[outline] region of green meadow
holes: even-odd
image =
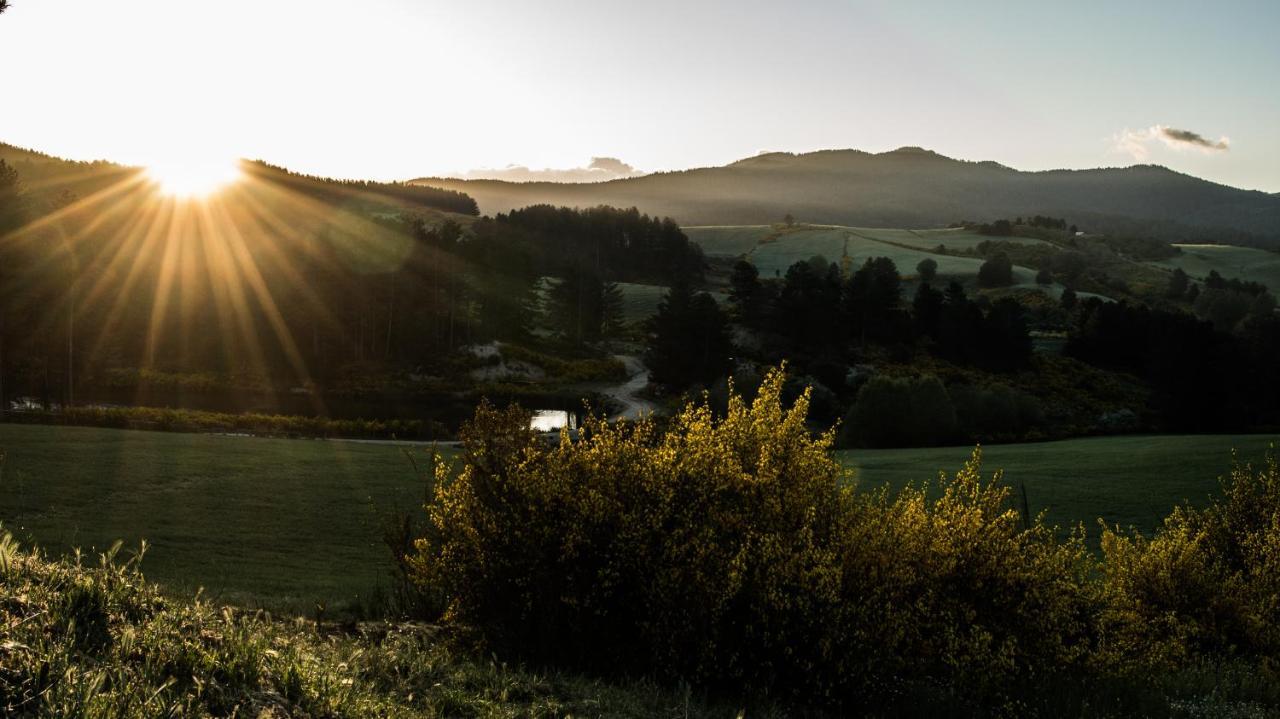
[[[1182,244],[1177,246],[1183,251],[1177,256],[1151,264],[1169,269],[1180,268],[1195,280],[1201,281],[1214,269],[1225,278],[1258,282],[1267,287],[1274,294],[1280,294],[1280,253],[1253,248],[1224,245]]]
[[[427,448],[375,443],[275,439],[86,428],[0,424],[3,475],[0,479],[0,521],[19,538],[58,554],[76,548],[103,550],[117,540],[132,548],[145,538],[150,546],[143,565],[148,576],[178,590],[203,586],[208,594],[228,602],[307,612],[319,601],[334,609],[369,600],[376,588],[388,589],[390,562],[382,541],[383,525],[394,512],[417,511],[424,491],[410,457],[424,464]],[[1233,448],[1244,458],[1259,458],[1274,437],[1209,435],[1093,438],[1034,444],[985,447],[986,469],[1005,469],[1005,481],[1016,489],[1024,486],[1032,512],[1047,511],[1049,523],[1066,526],[1081,522],[1096,536],[1096,519],[1149,531],[1172,507],[1184,501],[1203,503],[1217,489],[1217,477],[1228,469]],[[845,451],[837,454],[862,488],[920,483],[959,467],[972,449],[966,447]]]
[[[956,250],[967,249],[992,238],[960,230],[911,230],[804,225],[788,228],[778,226],[760,225],[756,226],[705,226],[684,228],[685,234],[711,257],[745,257],[755,265],[764,278],[780,276],[793,264],[820,255],[831,261],[855,268],[871,257],[890,257],[903,275],[914,275],[916,265],[926,257],[937,261],[939,275],[963,278],[974,277],[983,263],[982,259],[936,254],[932,251],[940,245]],[[1014,266],[1014,284],[1034,286],[1035,271],[1029,268]],[[1029,238],[1007,238],[1013,241],[1034,244],[1043,241]]]

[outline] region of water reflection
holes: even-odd
[[[562,410],[534,410],[529,427],[533,430],[539,432],[549,432],[556,431],[567,426],[570,430],[577,430],[577,421],[575,413]]]

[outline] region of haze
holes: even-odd
[[[141,164],[198,147],[202,153],[245,155],[329,176],[399,179],[519,165],[535,168],[580,168],[598,156],[615,157],[645,172],[720,164],[764,151],[851,147],[875,152],[913,144],[965,159],[995,160],[1024,170],[1157,163],[1233,186],[1280,192],[1280,93],[1263,89],[1280,74],[1280,55],[1273,38],[1280,11],[1275,3],[1168,4],[1158,10],[1101,4],[1035,9],[1016,3],[939,3],[907,10],[882,2],[733,3],[469,2],[234,0],[220,3],[72,0],[18,0],[0,24],[0,59],[9,69],[0,134],[5,141],[79,159],[106,158]],[[1157,125],[1208,137],[1203,147],[1155,141]]]

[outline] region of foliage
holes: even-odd
[[[998,253],[983,263],[978,272],[978,286],[987,288],[1008,286],[1013,283],[1012,262],[1005,253]]]
[[[495,216],[496,224],[526,233],[543,274],[560,275],[569,271],[588,272],[609,280],[656,284],[669,284],[680,279],[695,283],[702,280],[705,263],[701,249],[691,243],[674,220],[641,214],[636,208],[624,209],[602,206],[582,210],[548,205],[533,205]]]
[[[765,325],[767,313],[772,300],[770,293],[771,286],[761,282],[757,268],[751,263],[740,259],[733,266],[730,281],[730,291],[729,295],[737,321],[746,327],[753,329],[760,329]]]
[[[573,382],[620,381],[626,378],[626,366],[614,357],[565,359],[534,350],[520,345],[510,344],[502,344],[501,355],[505,360],[526,362],[539,367],[546,371],[550,377],[558,381]]]
[[[1119,303],[1105,303],[1090,299],[1078,310],[1065,350],[1068,355],[1100,367],[1129,372],[1151,383],[1153,407],[1159,411],[1166,427],[1203,430],[1228,430],[1234,427],[1265,425],[1275,422],[1280,404],[1280,387],[1274,377],[1275,356],[1270,353],[1280,339],[1280,326],[1264,316],[1246,324],[1240,335],[1227,334],[1213,325],[1181,312],[1171,312]],[[1203,297],[1216,291],[1204,290]]]
[[[576,344],[594,343],[606,337],[615,335],[620,331],[622,323],[622,294],[615,283],[605,281],[598,275],[583,271],[571,271],[553,285],[548,295],[548,313],[551,325],[557,333],[567,341]]]
[[[938,264],[936,260],[932,258],[924,258],[916,266],[918,276],[923,281],[928,282],[933,281],[936,277],[938,268]]]
[[[1178,507],[1166,520],[1154,537],[1126,536],[1104,525],[1102,543],[1105,556],[1107,609],[1102,618],[1101,629],[1107,654],[1102,658],[1133,672],[1183,667],[1207,657],[1233,657],[1262,662],[1267,672],[1276,673],[1280,656],[1280,473],[1275,456],[1269,454],[1260,468],[1238,463],[1223,481],[1223,497],[1207,508]]]
[[[414,624],[368,624],[346,628],[299,619],[284,619],[195,599],[172,599],[144,580],[137,567],[141,554],[121,560],[118,545],[102,556],[96,566],[76,560],[54,562],[21,548],[5,533],[0,535],[0,710],[5,717],[120,717],[321,717],[362,719],[366,717],[525,716],[713,717],[729,715],[741,705],[725,706],[639,680],[621,687],[565,673],[528,672],[469,651],[464,637],[433,627]],[[752,713],[769,717],[777,712],[766,704]]]
[[[842,428],[841,443],[846,446],[891,447],[914,446],[935,446],[955,440],[958,430],[956,410],[944,386],[934,375],[911,378],[874,377],[860,389]]]
[[[449,618],[478,627],[492,647],[539,661],[647,673],[721,686],[753,686],[823,704],[853,706],[868,701],[889,701],[910,687],[936,683],[968,699],[997,696],[1013,682],[1049,672],[1079,672],[1089,651],[1090,564],[1079,540],[1059,544],[1050,530],[1006,507],[1007,490],[979,478],[979,454],[931,501],[923,490],[909,490],[894,498],[842,488],[841,472],[828,453],[834,436],[811,437],[805,427],[807,394],[787,409],[781,401],[783,377],[774,371],[751,404],[734,395],[724,418],[717,421],[707,406],[689,405],[664,433],[647,421],[631,426],[590,425],[584,439],[547,448],[532,439],[519,412],[482,408],[464,436],[464,465],[457,478],[439,475],[427,534],[418,544],[417,579],[449,597]]]
[[[727,375],[731,366],[732,346],[727,315],[708,293],[695,293],[684,283],[676,283],[663,299],[656,314],[648,324],[650,336],[644,362],[650,369],[653,382],[674,389],[682,389],[697,383],[706,386]]]

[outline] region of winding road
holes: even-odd
[[[651,401],[638,395],[649,383],[649,371],[638,357],[633,355],[614,355],[614,358],[622,362],[626,368],[628,379],[621,384],[602,387],[598,391],[621,407],[620,411],[610,416],[610,421],[625,420],[635,420],[646,414],[653,414],[658,406]]]

